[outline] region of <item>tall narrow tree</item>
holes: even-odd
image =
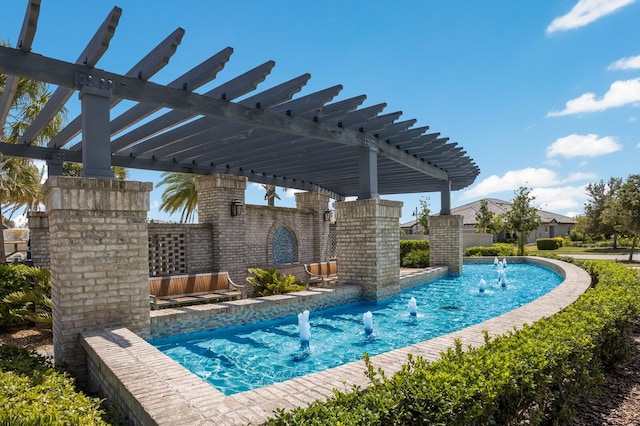
[[[520,187],[515,193],[515,197],[512,201],[511,209],[504,215],[506,227],[517,233],[518,237],[517,241],[518,249],[518,255],[522,256],[526,253],[524,248],[526,239],[529,234],[539,227],[541,223],[541,219],[536,209],[531,204],[536,198],[530,195],[530,190],[525,187]]]
[[[618,216],[622,218],[625,228],[632,235],[632,246],[629,255],[629,262],[633,260],[634,251],[637,245],[638,236],[640,235],[640,174],[630,175],[621,187],[618,194]]]

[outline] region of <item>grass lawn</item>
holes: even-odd
[[[611,255],[628,256],[630,252],[630,248],[622,248],[614,249],[610,248],[588,247],[581,247],[565,246],[555,250],[538,250],[535,244],[531,245],[526,245],[526,255],[537,255],[552,254],[560,256],[566,256],[582,254],[589,255]],[[630,263],[628,260],[617,260],[622,263],[628,263],[634,265],[640,264],[640,248],[635,249],[633,259]]]
[[[564,246],[555,250],[538,250],[535,244],[526,246],[526,251],[528,254],[549,253],[560,255],[577,254],[592,254],[596,255],[600,254],[607,255],[628,255],[631,249],[623,248],[614,249],[610,248],[588,247],[582,247]]]

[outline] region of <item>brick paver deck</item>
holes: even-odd
[[[260,424],[272,415],[276,408],[290,409],[305,406],[316,400],[325,400],[331,396],[333,388],[348,389],[354,384],[365,388],[369,383],[364,374],[366,365],[360,361],[239,394],[226,396],[164,355],[126,328],[115,328],[83,334],[83,343],[90,360],[102,375],[98,380],[108,381],[112,392],[106,397],[127,400],[137,424],[183,425],[225,425]],[[409,353],[431,360],[439,359],[441,352],[454,345],[454,339],[460,339],[464,345],[480,346],[484,343],[483,329],[494,336],[554,314],[574,302],[590,286],[590,277],[584,270],[564,262],[527,258],[529,263],[549,262],[552,269],[564,271],[565,279],[561,285],[533,302],[485,322],[430,340],[372,357],[373,366],[382,367],[387,375],[394,374],[406,361]]]

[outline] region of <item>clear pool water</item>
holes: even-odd
[[[446,277],[403,292],[397,297],[378,303],[359,302],[310,313],[311,333],[310,349],[306,351],[301,349],[296,315],[245,325],[149,340],[151,344],[227,395],[261,387],[361,359],[363,353],[374,355],[426,340],[476,324],[514,309],[539,297],[557,286],[562,280],[560,276],[548,269],[530,264],[509,264],[506,269],[507,285],[503,288],[499,283],[495,265],[465,265],[462,275]],[[373,314],[373,333],[365,334],[362,315],[369,310]],[[407,307],[412,296],[417,300],[417,316],[411,316]],[[482,277],[487,283],[485,292],[480,295],[479,284]]]

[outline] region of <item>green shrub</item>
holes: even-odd
[[[51,278],[51,274],[49,270],[37,267],[27,267],[27,275],[30,282],[27,289],[12,292],[1,298],[0,299],[0,323],[5,324],[29,321],[40,324],[50,325],[52,321]]]
[[[539,238],[536,240],[537,250],[555,250],[563,246],[563,238]]]
[[[420,250],[429,250],[429,240],[400,240],[400,259],[402,259],[409,253],[413,251]]]
[[[464,250],[464,256],[472,256],[476,257],[483,256],[511,256],[515,255],[516,251],[514,244],[502,243],[494,243],[493,245],[488,247],[484,246],[475,246],[469,247]]]
[[[65,374],[54,370],[44,358],[36,354],[11,345],[2,345],[0,349],[0,424],[5,425],[109,425],[102,417],[106,414],[101,409],[99,400],[87,396],[75,390],[72,379]]]
[[[280,410],[266,423],[270,425],[327,424],[357,425],[418,424],[474,425],[487,424],[567,424],[574,415],[575,404],[603,382],[603,370],[629,357],[633,350],[631,337],[632,327],[640,314],[640,278],[638,273],[615,263],[602,261],[581,262],[597,284],[572,305],[562,312],[501,336],[490,338],[485,333],[485,346],[464,349],[459,341],[434,363],[409,354],[408,362],[393,376],[387,377],[382,370],[374,368],[366,356],[367,376],[372,383],[365,391],[356,386],[344,391],[334,390],[334,395],[326,402],[314,402],[310,406],[287,412]]]
[[[405,255],[402,259],[401,264],[402,267],[413,268],[424,268],[429,267],[429,250],[413,250]]]
[[[303,282],[299,281],[292,275],[284,275],[279,273],[273,268],[266,270],[258,268],[249,268],[248,272],[254,276],[245,278],[253,287],[253,294],[257,296],[265,296],[288,293],[307,289],[307,285]]]
[[[0,264],[0,325],[9,325],[27,320],[37,322],[51,323],[51,309],[50,292],[51,287],[49,271],[41,268],[36,268],[21,264]]]

